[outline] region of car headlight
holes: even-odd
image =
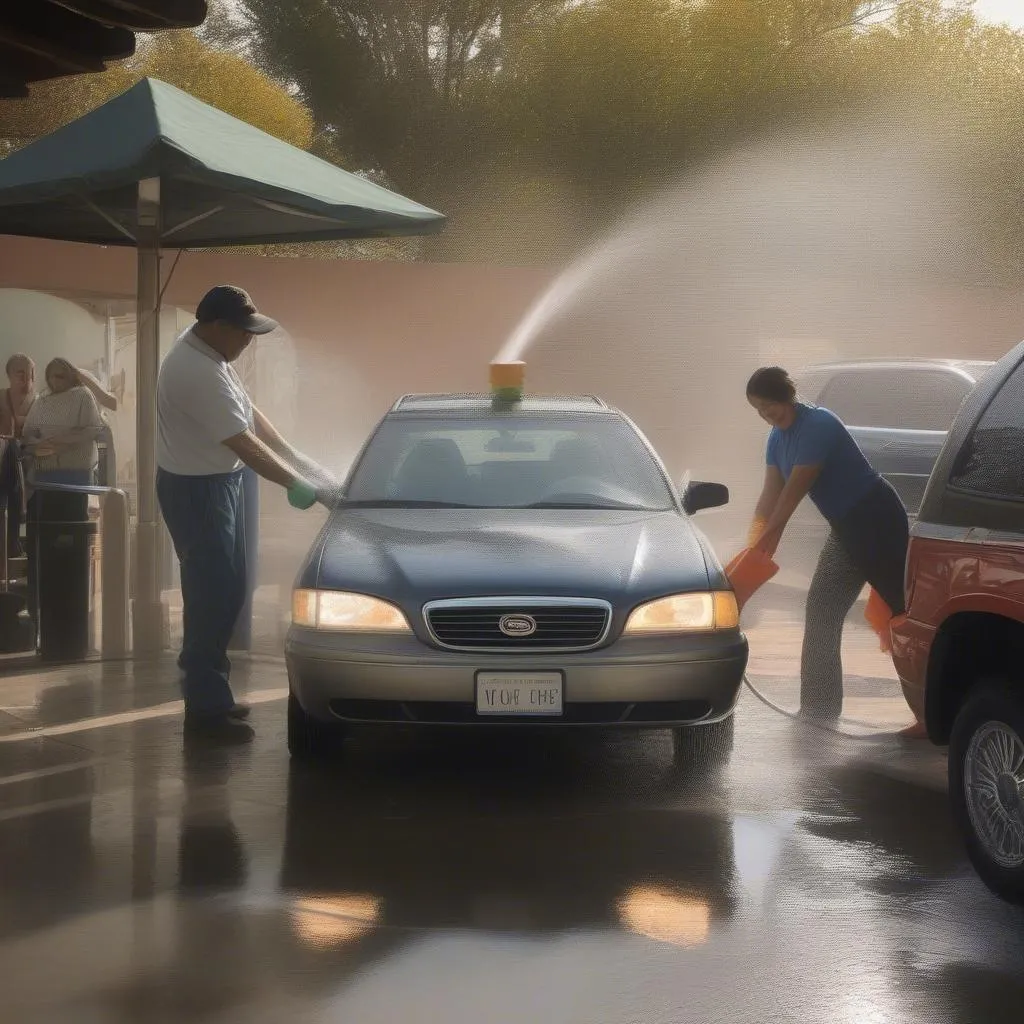
[[[403,612],[394,605],[380,599],[365,595],[345,592],[298,589],[293,592],[292,619],[295,625],[313,629],[364,632],[410,632],[411,628]]]
[[[627,634],[701,632],[734,629],[739,626],[739,611],[735,596],[731,591],[679,594],[658,599],[639,606],[631,614],[623,631]]]

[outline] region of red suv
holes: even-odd
[[[893,656],[907,699],[936,744],[949,746],[949,794],[974,867],[990,889],[1013,902],[1024,903],[1024,347],[1023,343],[1003,358],[965,399],[932,472],[912,534],[907,566],[908,615],[893,626]]]

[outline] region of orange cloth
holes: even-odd
[[[725,572],[735,593],[737,603],[740,609],[746,604],[756,591],[776,575],[779,570],[778,565],[765,554],[752,548],[745,548],[725,568]]]
[[[865,619],[874,632],[878,635],[882,653],[892,653],[891,627],[894,620],[891,610],[875,589],[871,588],[868,601],[865,610]]]

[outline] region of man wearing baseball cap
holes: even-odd
[[[160,367],[158,383],[157,490],[159,504],[181,566],[184,638],[178,663],[183,673],[186,733],[231,742],[247,742],[254,734],[245,722],[250,708],[235,702],[231,689],[227,646],[246,598],[242,476],[245,465],[264,478],[287,489],[291,505],[307,509],[318,500],[329,503],[338,485],[329,473],[291,447],[253,404],[232,364],[256,337],[276,330],[277,322],[259,313],[245,290],[224,285],[211,288],[198,305],[195,324],[179,338]]]

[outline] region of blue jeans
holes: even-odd
[[[231,665],[226,651],[246,596],[245,542],[242,497],[242,472],[205,476],[181,476],[160,470],[157,475],[157,493],[161,511],[179,560],[183,603],[183,644],[178,663],[184,674],[182,686],[187,716],[223,715],[235,702],[229,683]]]

